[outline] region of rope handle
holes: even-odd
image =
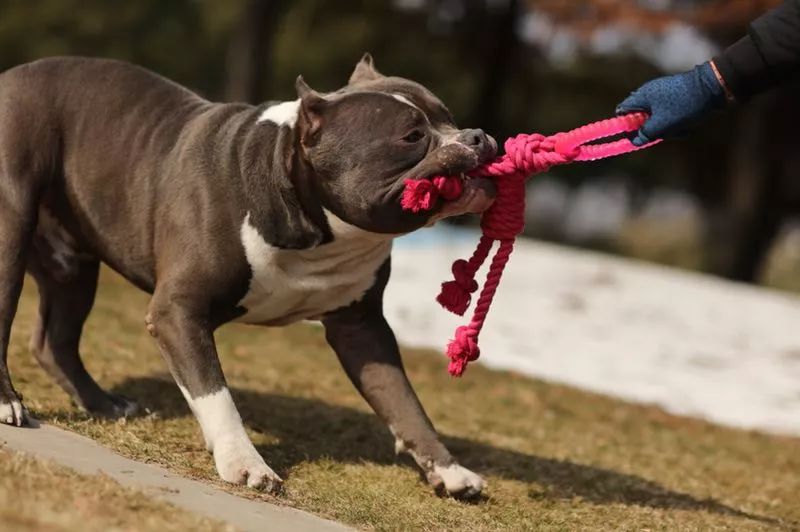
[[[470,361],[476,360],[480,353],[478,338],[486,319],[505,267],[513,250],[515,238],[523,231],[525,204],[525,181],[528,176],[546,171],[555,166],[577,161],[592,161],[635,151],[652,146],[659,140],[637,148],[627,137],[594,145],[590,142],[638,130],[648,119],[647,113],[632,113],[586,125],[565,133],[558,133],[548,137],[538,134],[521,134],[508,139],[505,144],[505,154],[473,171],[473,175],[492,178],[496,188],[496,197],[491,207],[483,213],[481,223],[482,235],[477,248],[469,260],[458,260],[452,265],[453,280],[443,283],[437,301],[445,308],[462,316],[470,306],[472,295],[480,287],[475,280],[476,272],[489,256],[495,241],[500,243],[491,261],[491,265],[469,324],[458,328],[447,349],[447,355],[450,359],[448,370],[454,376],[462,375]],[[401,201],[401,208],[415,212],[432,209],[439,198],[455,199],[462,194],[461,180],[456,176],[437,176],[431,179],[407,179]]]
[[[642,112],[636,112],[596,122],[580,127],[568,132],[555,135],[555,151],[566,154],[578,151],[573,161],[593,161],[640,150],[650,147],[660,142],[660,139],[639,147],[633,145],[629,138],[623,138],[615,141],[598,144],[587,144],[593,141],[623,133],[636,131],[649,119],[649,114]]]

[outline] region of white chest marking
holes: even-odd
[[[284,102],[271,106],[264,110],[257,120],[260,123],[265,121],[274,123],[279,126],[285,125],[291,128],[295,126],[299,112],[300,100],[298,100]]]
[[[289,250],[277,248],[267,243],[250,221],[248,213],[242,224],[240,234],[246,257],[252,272],[249,290],[239,303],[247,312],[236,321],[259,324],[282,325],[305,319],[317,319],[326,313],[360,300],[375,281],[377,271],[390,254],[393,235],[371,233],[350,225],[326,211],[334,238],[333,242],[306,250]]]

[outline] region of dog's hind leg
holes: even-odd
[[[4,167],[0,158],[0,422],[20,426],[27,423],[27,414],[19,395],[13,387],[7,363],[7,358],[11,329],[23,283],[26,259],[36,221],[36,213],[34,192],[19,181],[13,180],[3,171]]]
[[[37,360],[46,371],[73,399],[80,407],[92,413],[110,417],[121,417],[136,413],[137,404],[123,397],[110,394],[101,388],[86,370],[79,355],[79,344],[83,326],[94,303],[99,270],[99,262],[91,259],[77,262],[74,273],[65,279],[56,279],[33,252],[28,267],[38,286],[40,297],[38,322],[31,339],[30,347]]]
[[[361,301],[331,314],[323,320],[328,341],[336,353],[349,378],[374,410],[387,424],[396,439],[396,451],[410,454],[435,489],[456,497],[470,498],[479,495],[485,484],[480,476],[459,465],[442,443],[410,384],[404,370],[397,343],[393,333],[382,314],[382,293],[389,274],[388,261],[379,273],[376,284]]]

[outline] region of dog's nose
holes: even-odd
[[[485,133],[482,129],[467,129],[460,132],[458,141],[465,145],[470,147],[483,158],[493,157],[496,153],[497,149],[497,145],[493,138]]]
[[[487,136],[483,130],[479,129],[465,129],[467,130],[462,130],[459,136],[459,141],[466,145],[477,149],[489,142],[488,141]]]

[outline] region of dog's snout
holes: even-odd
[[[497,151],[497,145],[493,138],[485,133],[482,129],[469,129],[461,131],[459,135],[458,141],[474,150],[483,160],[494,156]]]
[[[488,143],[488,138],[484,131],[480,129],[469,129],[461,132],[459,141],[464,144],[477,149]]]

